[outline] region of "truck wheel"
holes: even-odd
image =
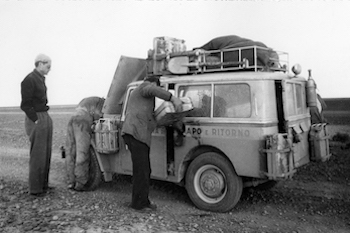
[[[208,152],[199,156],[191,162],[186,174],[186,189],[190,198],[195,205],[200,209],[216,212],[226,212],[232,209],[238,202],[241,196],[243,188],[242,178],[237,175],[233,167],[229,161],[218,153],[212,152]]]
[[[84,188],[89,191],[93,191],[94,190],[98,187],[102,180],[102,173],[100,169],[99,164],[97,159],[96,154],[93,147],[90,147],[89,151],[90,153],[90,158],[89,175],[89,179],[87,183],[85,184]]]

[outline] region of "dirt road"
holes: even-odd
[[[50,174],[50,185],[56,188],[43,198],[34,198],[29,195],[27,182],[28,172],[28,156],[29,144],[23,131],[23,115],[3,114],[0,119],[0,232],[181,232],[292,232],[313,232],[350,232],[350,149],[340,148],[346,144],[334,143],[330,150],[333,154],[330,160],[324,163],[314,163],[300,169],[293,180],[279,182],[273,189],[264,191],[253,189],[244,190],[243,196],[235,208],[229,213],[214,213],[199,210],[192,204],[187,195],[185,189],[165,182],[153,181],[150,192],[150,197],[158,206],[158,211],[151,213],[142,213],[133,211],[127,207],[131,192],[131,178],[126,176],[116,176],[113,182],[102,184],[97,191],[89,192],[76,192],[67,190],[65,182],[64,160],[60,156],[58,148],[64,141],[66,118],[65,114],[52,114],[55,129],[54,136],[54,148]]]

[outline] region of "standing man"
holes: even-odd
[[[105,99],[98,97],[86,97],[79,103],[75,113],[71,118],[68,124],[67,131],[67,139],[66,144],[67,148],[66,152],[66,165],[68,180],[68,188],[78,191],[87,191],[86,183],[87,185],[89,178],[89,173],[90,155],[89,151],[92,131],[91,127],[94,121],[102,117],[102,109]]]
[[[35,69],[25,77],[21,84],[21,96],[22,94],[21,108],[25,113],[25,130],[31,144],[30,149],[29,172],[29,192],[31,195],[40,196],[44,195],[49,189],[48,183],[51,157],[52,141],[53,125],[52,120],[47,111],[49,110],[47,95],[47,88],[45,84],[45,75],[47,75],[51,67],[51,59],[47,56],[43,54],[39,54],[35,59]]]
[[[154,117],[155,97],[157,97],[166,101],[171,101],[174,105],[177,112],[182,110],[182,104],[181,100],[175,97],[169,92],[161,88],[158,77],[147,77],[143,83],[132,92],[126,112],[126,117],[122,129],[123,138],[131,153],[133,166],[133,180],[132,199],[130,207],[137,210],[156,210],[156,205],[150,203],[148,196],[149,194],[149,186],[151,171],[149,154],[151,141],[151,135],[156,127],[156,121]]]

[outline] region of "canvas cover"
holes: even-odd
[[[213,50],[220,50],[233,48],[237,48],[249,46],[254,46],[254,45],[265,48],[268,50],[257,49],[257,55],[258,65],[273,67],[278,66],[271,60],[278,60],[278,56],[276,52],[268,48],[264,43],[244,38],[234,35],[224,36],[215,38],[211,40],[205,44],[200,47],[194,49]],[[248,59],[250,64],[254,64],[254,57],[253,50],[249,51],[245,51],[244,57]],[[235,57],[230,57],[229,52],[223,61],[232,61],[236,59],[236,54],[231,55]]]

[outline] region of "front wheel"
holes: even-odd
[[[195,205],[200,209],[217,212],[226,212],[232,209],[238,202],[241,196],[243,188],[242,178],[237,175],[229,160],[217,153],[213,152],[208,152],[199,156],[192,161],[186,173],[186,189],[190,198]]]
[[[96,154],[94,149],[91,145],[89,149],[90,157],[89,174],[89,178],[88,182],[84,185],[84,188],[89,191],[95,190],[100,184],[102,180],[102,173],[100,169]]]

